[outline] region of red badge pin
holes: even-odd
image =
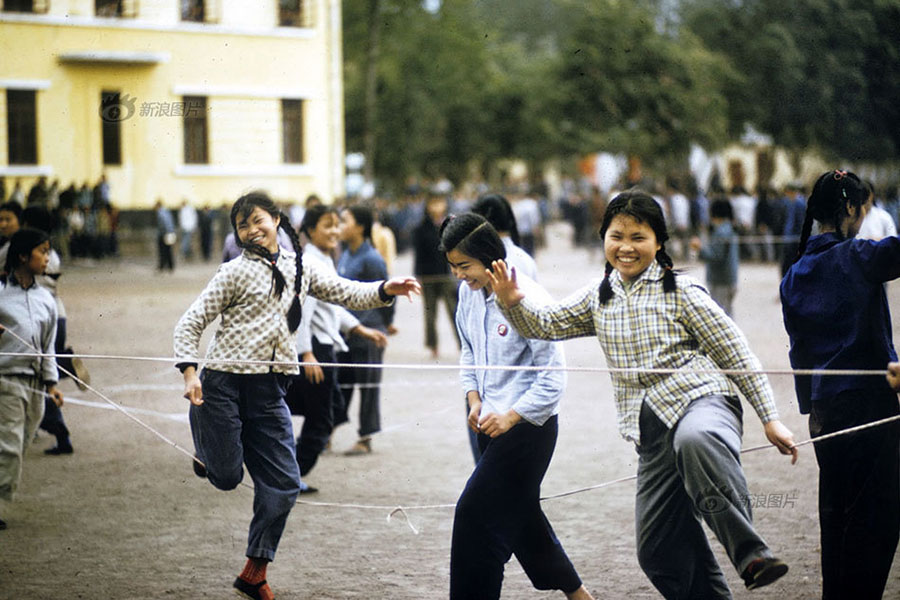
[[[497,329],[500,336],[506,336],[508,332],[508,328],[506,324],[499,324]]]

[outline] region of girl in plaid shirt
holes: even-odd
[[[273,559],[287,518],[300,490],[300,478],[289,411],[284,399],[289,376],[297,374],[295,339],[303,301],[307,295],[355,309],[380,307],[392,303],[392,296],[419,293],[419,285],[413,278],[397,278],[380,282],[354,282],[331,274],[312,262],[304,264],[297,235],[287,218],[263,192],[253,192],[240,197],[231,209],[231,223],[243,252],[237,259],[222,264],[203,292],[180,319],[175,330],[175,353],[184,377],[186,398],[191,401],[190,422],[197,455],[195,471],[219,489],[230,490],[240,485],[245,463],[254,483],[254,515],[250,525],[245,568],[232,585],[248,598],[268,600],[274,596],[266,581],[266,565]],[[206,366],[198,377],[196,360],[203,330],[220,315],[222,320],[208,348]],[[295,252],[279,249],[277,237],[279,227],[289,234]]]
[[[663,212],[651,196],[634,189],[617,196],[608,206],[600,231],[607,260],[603,282],[593,282],[561,302],[543,306],[531,301],[517,285],[514,271],[498,260],[492,266],[491,285],[512,325],[524,336],[550,340],[597,335],[609,366],[633,370],[612,373],[619,429],[624,438],[634,442],[639,456],[636,505],[637,550],[640,566],[665,598],[731,598],[730,590],[708,543],[700,521],[701,515],[720,541],[749,590],[772,583],[788,570],[753,528],[748,489],[739,458],[742,432],[742,409],[737,392],[744,395],[764,425],[767,438],[784,454],[797,455],[792,433],[779,421],[770,385],[764,375],[751,373],[762,368],[742,333],[702,287],[689,277],[676,277],[664,245],[668,238]],[[752,372],[728,376],[715,372],[721,368]],[[675,369],[675,372],[653,373],[644,369]]]

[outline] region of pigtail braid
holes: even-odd
[[[667,253],[663,244],[662,243],[660,249],[656,254],[656,259],[660,266],[664,269],[663,282],[663,288],[664,292],[672,292],[676,290],[675,274],[673,270],[673,261]]]
[[[236,241],[239,247],[243,248],[254,254],[261,257],[270,269],[273,277],[273,286],[275,295],[280,298],[286,285],[286,282],[282,273],[277,267],[275,258],[267,249],[257,244],[242,244],[236,236]]]
[[[799,241],[797,253],[792,264],[797,262],[801,258],[805,251],[812,229],[814,218],[809,204],[808,204],[801,232],[801,236]]]
[[[290,333],[293,333],[298,327],[300,323],[302,315],[302,306],[299,299],[302,283],[303,268],[302,257],[303,253],[298,234],[291,225],[288,216],[281,212],[280,217],[280,226],[287,234],[290,240],[296,256],[296,273],[295,277],[292,302],[287,314],[287,321]]]
[[[612,297],[613,293],[611,285],[609,281],[609,276],[613,269],[613,265],[607,260],[605,270],[605,276],[599,288],[599,301],[601,305],[605,305]]]

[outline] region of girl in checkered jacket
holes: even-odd
[[[636,505],[636,528],[639,565],[665,598],[731,598],[729,587],[708,543],[701,517],[717,536],[749,590],[772,583],[786,572],[788,566],[775,557],[753,526],[747,485],[739,459],[742,433],[742,407],[737,393],[744,395],[764,425],[768,439],[784,454],[797,455],[792,433],[778,420],[772,390],[749,346],[742,332],[696,281],[676,274],[664,245],[668,238],[663,211],[652,197],[634,189],[619,195],[607,207],[600,231],[607,260],[605,277],[588,285],[561,302],[542,306],[525,296],[516,283],[515,270],[509,270],[503,261],[493,262],[492,287],[511,323],[523,336],[554,340],[596,335],[610,368],[627,370],[612,372],[619,432],[635,444],[639,458]],[[725,376],[723,369],[743,371]]]
[[[220,266],[214,277],[177,323],[174,334],[176,365],[183,373],[186,398],[190,400],[190,423],[196,451],[195,472],[221,490],[230,490],[240,485],[245,464],[254,483],[254,515],[250,525],[245,568],[232,585],[247,597],[266,600],[274,597],[266,581],[266,566],[274,557],[289,513],[299,492],[301,484],[289,411],[284,400],[289,377],[299,373],[295,346],[302,305],[307,295],[356,310],[388,306],[395,296],[419,293],[419,284],[412,278],[395,278],[380,282],[359,282],[343,279],[311,262],[304,263],[297,235],[289,221],[264,192],[250,192],[237,200],[231,210],[231,224],[243,252],[239,257]],[[207,351],[206,364],[198,376],[196,359],[202,332],[218,317],[222,317]],[[277,238],[279,227],[289,235],[295,252],[279,249]]]

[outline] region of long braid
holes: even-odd
[[[295,332],[300,323],[302,315],[302,304],[300,303],[299,296],[302,285],[303,266],[302,259],[303,251],[297,233],[291,225],[288,216],[282,212],[280,215],[280,226],[287,234],[290,240],[296,255],[295,261],[296,265],[296,271],[293,294],[294,296],[290,307],[287,314],[287,321],[290,332]]]
[[[800,240],[797,253],[793,261],[795,263],[801,258],[805,251],[812,229],[814,218],[809,204],[807,206],[804,222],[802,227]]]
[[[605,276],[599,288],[599,301],[601,305],[605,305],[613,296],[613,291],[609,280],[609,276],[613,269],[613,265],[607,261],[605,268]]]

